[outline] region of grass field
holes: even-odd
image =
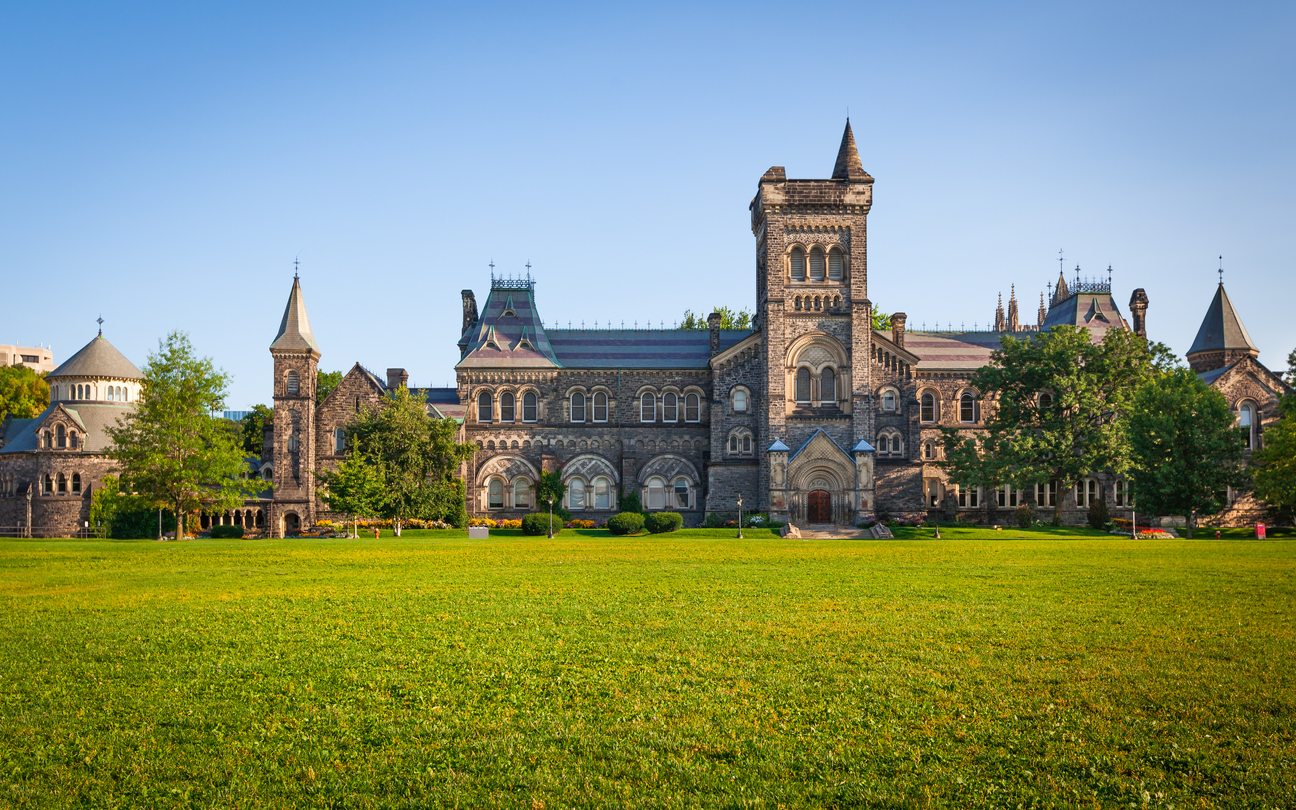
[[[919,533],[895,541],[735,539],[730,535],[618,537],[568,532],[557,538],[435,536],[377,540],[0,541],[0,807],[549,807],[583,806],[848,807],[1296,807],[1296,540],[1159,541],[950,528],[939,542]]]

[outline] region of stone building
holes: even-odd
[[[130,412],[139,396],[142,377],[140,370],[100,334],[45,378],[50,386],[51,404],[34,419],[6,419],[0,426],[0,534],[57,537],[76,536],[88,519],[91,492],[116,468],[105,452],[111,444],[105,428],[115,425],[120,417]]]
[[[635,492],[645,508],[678,510],[692,526],[709,514],[756,510],[793,522],[851,524],[880,512],[918,517],[934,509],[968,513],[972,519],[1002,522],[1022,502],[1050,509],[1060,499],[1066,520],[1081,523],[1090,501],[1105,496],[1114,512],[1128,511],[1126,482],[1098,476],[1065,493],[1043,485],[1025,491],[960,489],[941,468],[940,426],[977,430],[984,423],[979,394],[968,383],[1006,334],[1029,335],[1064,323],[1090,329],[1098,340],[1107,329],[1131,329],[1112,296],[1110,281],[1085,282],[1058,277],[1032,324],[1022,324],[1015,289],[985,330],[913,328],[904,313],[894,313],[890,330],[874,329],[868,292],[867,219],[872,205],[873,179],[862,167],[848,121],[829,179],[789,179],[781,166],[763,174],[749,207],[754,241],[756,312],[751,330],[722,330],[715,315],[706,330],[627,328],[552,328],[541,320],[534,279],[493,279],[480,309],[474,292],[465,289],[455,388],[417,390],[433,413],[460,421],[462,438],[479,448],[464,470],[470,514],[507,518],[535,510],[534,482],[543,471],[559,471],[567,485],[567,507],[577,516],[602,521],[617,511],[620,498]],[[377,403],[408,380],[401,368],[388,369],[384,379],[356,364],[325,401],[316,406],[313,389],[320,351],[311,332],[297,279],[271,351],[275,359],[275,421],[265,445],[275,479],[273,530],[286,530],[326,515],[308,471],[336,464],[344,451],[346,425],[365,403]],[[1146,337],[1147,295],[1139,288],[1130,299],[1134,331]]]

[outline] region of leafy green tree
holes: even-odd
[[[541,472],[535,487],[536,503],[537,511],[548,512],[550,499],[552,500],[553,512],[561,516],[564,521],[569,520],[571,516],[570,512],[565,508],[565,495],[567,488],[562,480],[561,474],[557,472]]]
[[[351,517],[353,526],[351,534],[353,538],[357,536],[355,524],[357,517],[379,515],[385,488],[380,470],[366,461],[357,450],[353,449],[335,471],[324,470],[316,474],[322,485],[321,497],[329,509]]]
[[[709,311],[721,314],[719,328],[737,330],[750,329],[752,322],[752,313],[745,309],[737,311],[727,307],[716,307]],[[680,329],[704,330],[709,329],[708,318],[710,314],[695,315],[692,310],[686,309],[680,325]]]
[[[460,466],[475,451],[475,445],[457,443],[458,424],[452,419],[434,419],[428,413],[424,401],[411,395],[408,389],[401,388],[379,407],[365,408],[347,430],[349,440],[365,463],[374,468],[383,486],[383,493],[376,506],[380,517],[391,519],[398,536],[402,521],[412,518],[445,520],[460,527],[467,521],[463,485],[453,477]]]
[[[1092,343],[1088,330],[1062,325],[1050,331],[1023,338],[1004,336],[990,363],[973,374],[971,382],[986,401],[985,432],[970,435],[954,428],[942,428],[946,459],[943,464],[953,480],[965,485],[1030,487],[1037,483],[1055,482],[1060,496],[1054,506],[1053,522],[1060,523],[1061,495],[1080,480],[1100,472],[1125,473],[1130,463],[1130,444],[1122,420],[1135,391],[1156,369],[1169,363],[1170,353],[1164,346],[1153,345],[1125,330],[1109,330],[1100,344]]]
[[[872,328],[879,330],[889,330],[892,328],[891,315],[881,312],[874,303],[871,314]]]
[[[245,454],[260,458],[263,447],[265,425],[273,423],[273,409],[261,404],[253,406],[241,421],[241,445]]]
[[[1291,521],[1296,513],[1296,394],[1287,394],[1280,407],[1281,418],[1266,428],[1263,434],[1261,447],[1253,453],[1252,459],[1254,468],[1254,494],[1277,512],[1280,520]],[[1292,353],[1293,367],[1296,372],[1296,352]]]
[[[18,419],[33,418],[39,415],[48,407],[50,400],[49,386],[44,379],[44,375],[24,366],[19,365],[0,367],[0,421],[8,415]]]
[[[212,414],[223,408],[229,376],[215,368],[209,359],[197,357],[186,334],[173,331],[150,357],[144,371],[142,393],[134,410],[126,414],[115,426],[106,429],[113,443],[108,455],[119,464],[122,487],[144,497],[151,508],[171,507],[177,516],[177,540],[185,536],[185,516],[199,509],[233,509],[264,486],[264,482],[246,480],[243,448]]]
[[[1244,488],[1249,484],[1244,462],[1244,440],[1224,397],[1199,379],[1190,369],[1177,368],[1147,380],[1136,392],[1126,422],[1133,458],[1131,468],[1139,510],[1157,514],[1184,516],[1187,536],[1191,538],[1196,515],[1217,513],[1227,506],[1227,487]]]
[[[343,373],[339,371],[326,372],[321,370],[317,370],[317,375],[316,396],[317,404],[322,403],[328,396],[341,382],[343,378]]]

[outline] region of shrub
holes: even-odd
[[[674,532],[682,527],[683,519],[679,513],[671,512],[652,512],[643,521],[644,527],[650,532],[656,534]]]
[[[1032,508],[1027,504],[1023,504],[1014,509],[1014,518],[1018,525],[1022,529],[1029,529],[1034,525],[1035,520]]]
[[[242,526],[232,525],[216,525],[211,527],[210,534],[211,538],[215,539],[228,538],[244,538],[244,530]]]
[[[550,527],[551,516],[547,513],[534,513],[526,515],[521,521],[521,530],[524,535],[535,536],[548,535]],[[554,536],[559,535],[563,528],[563,520],[557,515],[552,515],[552,532]]]
[[[576,529],[593,529],[597,526],[593,520],[573,519],[565,523],[566,527]]]
[[[614,535],[626,535],[637,534],[644,528],[645,518],[637,512],[621,512],[609,519],[607,525],[608,531]]]
[[[706,528],[719,528],[732,527],[736,525],[736,521],[733,513],[721,512],[709,512],[706,516],[703,525]]]
[[[620,497],[618,506],[621,513],[630,512],[642,514],[643,510],[641,504],[639,493],[635,490],[630,490]]]
[[[1098,498],[1091,501],[1087,514],[1087,520],[1090,527],[1094,529],[1105,529],[1109,523],[1111,518],[1105,498]]]

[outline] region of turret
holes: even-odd
[[[1149,301],[1144,289],[1139,287],[1133,291],[1129,303],[1133,324],[1133,330],[1139,337],[1146,338],[1146,312]]]

